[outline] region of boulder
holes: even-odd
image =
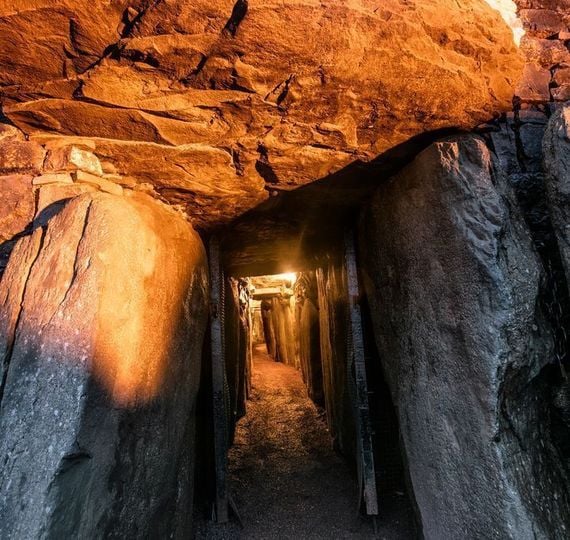
[[[556,234],[568,282],[570,285],[570,103],[559,109],[551,118],[547,126],[543,142],[544,160],[544,165],[546,176],[546,188],[552,221]]]
[[[201,227],[230,220],[268,198],[267,190],[290,190],[322,178],[358,160],[367,161],[420,133],[447,128],[470,128],[510,108],[513,89],[522,70],[522,60],[510,29],[485,0],[385,0],[381,6],[369,0],[346,2],[236,2],[232,0],[151,2],[125,1],[102,5],[76,0],[65,0],[56,6],[36,1],[25,9],[0,8],[0,34],[5,46],[0,56],[0,81],[4,114],[32,138],[68,140],[71,147],[80,138],[91,138],[95,144],[94,153],[126,176],[155,185],[164,201],[184,205]],[[26,49],[26,56],[14,52]]]
[[[466,136],[434,143],[391,180],[379,188],[361,218],[360,255],[378,349],[397,412],[410,480],[425,538],[565,539],[570,525],[569,475],[555,448],[548,403],[550,392],[547,366],[552,360],[552,330],[544,319],[539,302],[541,270],[528,233],[502,173],[481,138]]]
[[[103,193],[86,193],[70,200],[60,212],[17,244],[0,285],[0,357],[6,369],[0,407],[0,538],[90,538],[109,537],[188,538],[191,528],[194,404],[199,382],[201,350],[207,318],[207,268],[204,248],[197,234],[179,214],[142,194],[111,195]]]

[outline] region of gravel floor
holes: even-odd
[[[230,524],[220,525],[205,520],[200,515],[195,518],[197,539],[361,539],[405,540],[414,538],[412,518],[407,501],[395,495],[382,501],[383,515],[378,519],[376,534],[371,519],[360,516],[357,510],[357,485],[346,463],[331,448],[330,438],[323,415],[308,398],[299,373],[295,369],[273,361],[265,354],[264,349],[258,348],[254,357],[253,394],[248,404],[248,412],[238,425],[235,442],[229,456],[231,491],[241,517],[243,528],[234,519]]]

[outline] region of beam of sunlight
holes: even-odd
[[[525,32],[521,20],[517,14],[517,6],[513,0],[485,0],[492,8],[500,12],[501,15],[505,21],[511,28],[514,41],[518,47]]]

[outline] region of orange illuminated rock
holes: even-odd
[[[205,225],[229,220],[266,199],[268,189],[291,189],[326,176],[359,159],[368,160],[415,135],[440,128],[470,128],[509,108],[513,90],[523,66],[510,29],[484,0],[349,1],[267,2],[250,0],[242,13],[233,12],[234,0],[104,3],[66,0],[60,3],[22,2],[0,10],[0,74],[5,114],[28,134],[44,142],[57,135],[93,139],[95,155],[114,166],[119,174],[156,185],[163,200],[183,204],[196,221]]]
[[[14,174],[10,175],[0,175],[0,273],[6,264],[8,256],[13,246],[15,239],[27,229],[34,215],[35,207],[34,194],[32,190],[32,176],[23,174]]]
[[[158,529],[167,537],[191,535],[187,508],[191,508],[194,404],[199,383],[201,351],[207,316],[207,268],[204,248],[197,234],[178,213],[142,194],[118,196],[101,193],[86,193],[71,200],[47,225],[21,240],[14,249],[0,285],[0,366],[7,368],[0,420],[0,498],[0,538],[38,538],[48,529],[54,537],[95,537],[103,531],[115,537],[152,537]],[[146,464],[139,471],[153,471],[122,475],[133,463]],[[165,513],[161,510],[170,504],[177,511]],[[145,505],[139,505],[141,493],[145,493]],[[123,510],[129,519],[119,519]]]

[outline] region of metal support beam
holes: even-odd
[[[345,236],[345,258],[348,288],[349,312],[349,334],[351,346],[348,347],[348,367],[347,372],[353,385],[353,405],[357,434],[357,465],[359,477],[360,497],[364,499],[366,514],[374,516],[378,514],[378,506],[372,436],[369,407],[362,319],[359,301],[360,293],[353,231],[348,231]]]
[[[228,420],[226,412],[225,399],[224,317],[224,281],[220,263],[220,251],[218,239],[214,237],[210,241],[209,248],[210,292],[211,357],[212,366],[213,414],[216,495],[215,508],[215,517],[218,522],[223,523],[228,521],[228,495],[227,472],[228,432]]]

